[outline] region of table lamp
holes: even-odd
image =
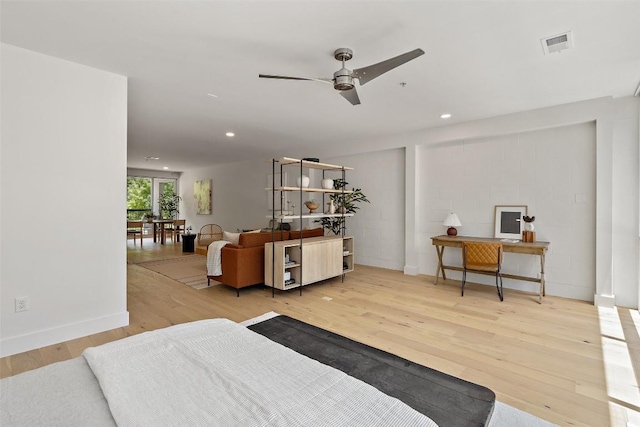
[[[459,219],[455,213],[450,213],[445,219],[443,223],[443,225],[449,227],[447,231],[447,235],[452,236],[456,236],[457,234],[457,229],[454,227],[460,226],[462,225]]]

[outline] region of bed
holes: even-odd
[[[390,426],[481,426],[489,423],[496,398],[491,390],[430,369],[288,317],[278,315],[245,326],[226,319],[211,319],[178,325],[133,336],[85,350],[81,357],[0,380],[0,422],[2,426],[46,425],[83,426],[213,425],[228,426]]]

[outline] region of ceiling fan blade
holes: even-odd
[[[352,76],[358,78],[361,86],[362,85],[399,66],[424,54],[425,52],[421,49],[415,49],[415,50],[408,52],[387,60],[366,67],[353,70]]]
[[[279,79],[292,80],[318,81],[321,82],[328,83],[332,83],[332,79],[318,78],[311,78],[297,77],[287,76],[273,75],[259,74],[259,78]]]
[[[346,99],[353,105],[357,105],[361,104],[360,100],[357,93],[355,86],[352,89],[344,91],[340,91],[340,95],[342,96]]]

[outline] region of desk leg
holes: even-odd
[[[164,245],[166,240],[166,231],[165,226],[166,225],[162,224],[161,231],[161,244]]]
[[[435,246],[437,252],[438,258],[438,265],[435,277],[435,281],[434,284],[437,285],[440,273],[442,273],[443,280],[446,280],[446,274],[443,265],[442,259],[445,246]]]
[[[153,240],[155,244],[157,241],[157,223],[154,222],[153,225]]]
[[[546,292],[545,285],[545,254],[541,254],[540,257],[541,268],[540,287],[539,302],[541,305],[542,301],[542,297],[545,296]]]

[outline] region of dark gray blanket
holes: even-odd
[[[402,401],[416,410],[428,416],[441,427],[466,427],[487,425],[493,411],[496,396],[490,389],[417,364],[402,358],[286,316],[279,316],[250,326],[248,328],[315,360],[338,369],[375,387],[381,391]]]

